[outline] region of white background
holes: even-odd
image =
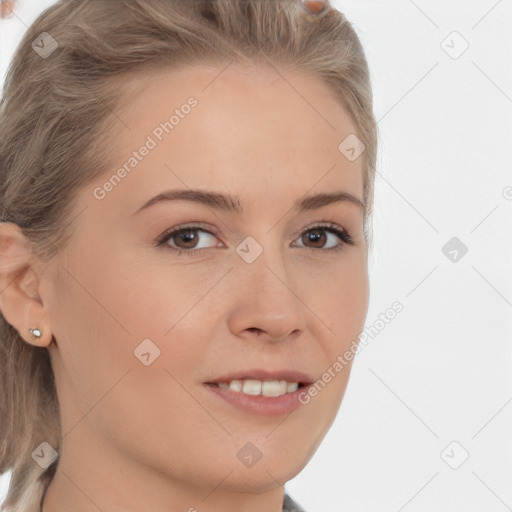
[[[354,25],[363,43],[371,70],[380,139],[374,224],[374,250],[371,261],[371,301],[367,321],[368,327],[398,299],[405,309],[380,331],[356,357],[347,391],[336,421],[318,451],[304,470],[285,487],[310,512],[370,511],[417,512],[504,512],[512,509],[511,431],[512,245],[512,177],[512,4],[510,0],[447,1],[435,0],[353,0],[333,3]],[[52,0],[20,0],[16,17],[0,22],[0,77],[25,29]],[[448,260],[441,248],[455,236],[469,249],[458,262]],[[463,43],[461,35],[470,47],[456,59],[444,51],[457,52]],[[450,468],[458,462],[465,449],[470,457],[457,469]],[[0,499],[6,493],[7,474],[0,481]],[[444,456],[440,455],[455,440]]]

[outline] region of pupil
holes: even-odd
[[[192,246],[193,244],[195,235],[193,230],[183,232],[180,236],[180,238],[186,242],[184,243],[188,243],[192,242]],[[188,241],[187,239],[188,237]]]
[[[312,241],[314,243],[320,241],[321,241],[322,235],[323,232],[320,230],[311,230],[308,236],[309,236],[311,242]],[[323,245],[323,243],[319,244],[322,245]]]

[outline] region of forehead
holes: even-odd
[[[140,122],[155,115],[164,117],[192,96],[200,102],[200,111],[204,113],[201,125],[207,119],[226,120],[250,121],[257,129],[259,122],[280,120],[280,126],[301,120],[304,124],[294,126],[297,132],[301,128],[323,132],[349,131],[356,134],[357,127],[327,84],[312,74],[298,69],[286,70],[273,66],[250,67],[229,63],[224,65],[212,66],[201,65],[185,66],[175,70],[163,70],[128,75],[124,78],[112,83],[119,91],[122,97],[120,112],[130,128],[133,120]]]
[[[318,183],[321,191],[340,187],[358,197],[362,196],[363,171],[362,158],[350,162],[337,147],[347,136],[357,133],[355,124],[327,85],[315,76],[299,71],[286,71],[271,67],[245,68],[231,64],[214,67],[197,66],[130,77],[119,84],[123,99],[116,115],[120,118],[119,129],[112,133],[110,149],[119,167],[126,163],[131,153],[151,139],[156,147],[137,166],[137,172],[130,173],[130,182],[141,189],[158,193],[163,187],[149,184],[150,176],[154,181],[169,180],[166,184],[213,189],[228,185],[233,191],[256,190],[264,184],[276,191],[290,190],[299,196]]]

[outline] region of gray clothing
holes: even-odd
[[[292,499],[290,495],[285,491],[283,505],[282,512],[306,512],[305,509]]]

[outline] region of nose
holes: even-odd
[[[290,272],[278,251],[271,251],[266,248],[257,259],[249,264],[242,260],[237,261],[231,277],[235,283],[231,289],[236,291],[230,295],[232,302],[228,321],[231,332],[240,337],[275,343],[284,341],[292,336],[297,336],[306,330],[307,326],[305,314],[308,309],[301,298],[296,282],[289,277]]]

